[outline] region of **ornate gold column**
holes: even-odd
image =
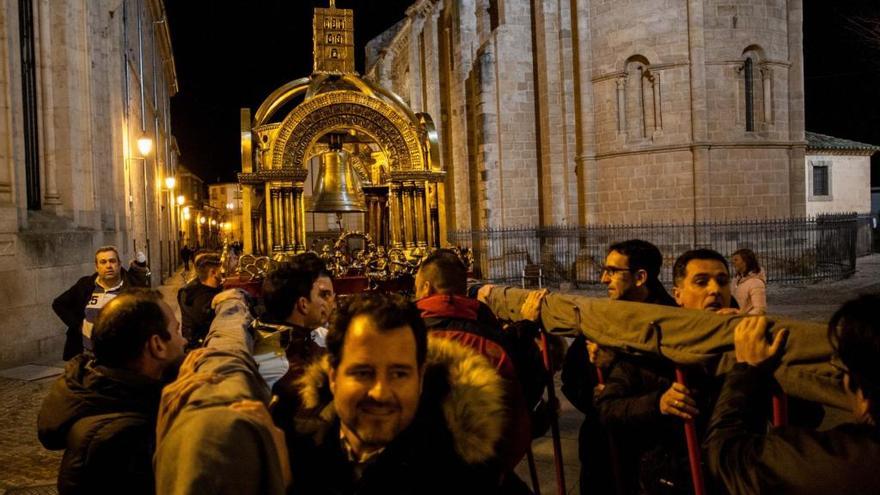
[[[390,220],[389,213],[390,210],[387,196],[382,196],[379,201],[379,213],[378,217],[379,225],[379,229],[381,241],[380,245],[388,245],[390,236],[389,225]]]
[[[294,235],[293,245],[296,252],[306,251],[309,248],[305,244],[305,216],[303,200],[303,189],[302,184],[295,184],[292,190],[292,204],[294,223],[294,227],[292,231]]]
[[[271,188],[271,196],[270,196],[272,212],[272,231],[271,236],[272,240],[271,249],[272,253],[282,251],[284,246],[283,241],[283,208],[281,198],[281,191],[276,187]]]
[[[401,197],[401,184],[396,182],[389,182],[389,216],[390,246],[397,248],[403,247],[403,241],[401,231]]]
[[[273,190],[270,183],[266,182],[264,185],[265,190],[264,197],[264,201],[265,219],[264,223],[265,227],[264,233],[265,239],[265,254],[269,255],[272,253],[274,244],[273,234],[274,230],[274,210],[272,202],[272,198]]]
[[[422,181],[416,181],[414,189],[415,215],[416,243],[418,247],[426,247],[427,245],[429,220],[426,214],[427,209],[425,202],[426,198],[425,189],[425,183]]]
[[[403,230],[404,246],[407,248],[415,247],[415,230],[414,225],[415,217],[414,213],[413,186],[413,182],[404,182],[402,189]]]
[[[284,226],[283,230],[284,238],[284,250],[288,252],[295,251],[296,239],[296,234],[298,226],[296,219],[296,211],[294,207],[294,191],[292,186],[286,186],[282,191],[282,199],[284,211]]]

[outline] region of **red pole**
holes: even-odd
[[[705,488],[701,468],[701,453],[695,426],[693,419],[686,420],[684,425],[693,486],[695,495],[705,495]],[[680,368],[676,368],[676,381],[682,385],[687,386],[685,374]]]
[[[783,426],[787,426],[788,422],[788,406],[787,395],[781,391],[777,394],[774,394],[772,398],[773,412],[773,425],[777,427]]]
[[[557,411],[558,402],[555,393],[555,385],[553,377],[553,368],[549,353],[548,342],[545,331],[542,327],[539,331],[541,340],[543,360],[547,374],[548,405],[550,409],[551,430],[553,443],[555,465],[556,469],[557,493],[560,495],[565,495],[566,489],[563,466],[561,443]]]

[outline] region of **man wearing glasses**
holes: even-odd
[[[767,430],[767,414],[773,373],[785,346],[787,331],[782,328],[769,337],[767,320],[763,317],[747,317],[735,329],[734,341],[737,364],[727,375],[710,423],[705,444],[709,471],[729,493],[745,494],[772,493],[777,494],[880,493],[880,477],[876,473],[880,460],[880,346],[880,321],[875,314],[880,301],[879,295],[865,295],[844,304],[832,317],[828,326],[828,337],[835,356],[831,363],[843,373],[842,384],[851,399],[854,424],[846,424],[822,432],[798,427],[778,427]]]
[[[562,392],[585,416],[579,435],[579,457],[581,461],[580,487],[583,494],[592,491],[611,494],[614,490],[611,461],[608,451],[608,431],[600,425],[597,410],[593,405],[594,393],[599,382],[599,375],[610,376],[610,371],[615,364],[616,356],[611,350],[603,349],[580,334],[575,339],[567,354],[562,374]],[[602,271],[601,282],[607,286],[608,299],[676,306],[675,301],[666,291],[659,279],[663,258],[658,248],[649,242],[636,239],[611,244]],[[622,439],[618,445],[627,443]]]
[[[621,447],[619,465],[637,471],[623,474],[622,478],[632,485],[625,490],[649,493],[686,493],[690,488],[686,451],[681,430],[681,421],[698,418],[701,406],[708,408],[708,395],[694,390],[712,390],[710,374],[696,368],[690,378],[692,388],[676,382],[674,365],[669,361],[653,355],[620,355],[607,370],[605,387],[594,399],[600,422],[611,431],[617,445]],[[717,252],[707,249],[696,249],[682,254],[673,265],[675,305],[688,309],[717,311],[730,307],[730,277],[725,259]],[[609,297],[659,293],[648,289],[659,285],[659,263],[651,278],[641,270],[634,270],[631,261],[617,254],[612,247],[601,279],[609,288]]]

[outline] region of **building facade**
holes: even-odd
[[[421,0],[414,3],[403,20],[367,45],[367,75],[378,84],[392,89],[415,110],[433,115],[440,135],[442,161],[446,170],[447,224],[451,230],[524,225],[566,225],[700,221],[801,216],[805,214],[802,0],[662,0]]]
[[[0,368],[42,356],[61,355],[65,327],[50,309],[51,301],[80,277],[94,272],[94,252],[100,245],[117,245],[124,265],[140,250],[148,256],[155,286],[173,268],[176,221],[171,213],[174,201],[176,151],[170,128],[169,99],[177,90],[177,77],[162,0],[0,0],[0,201],[0,295],[5,300],[0,315]]]
[[[243,240],[242,221],[242,193],[240,184],[236,183],[215,183],[208,186],[209,192],[210,204],[215,210],[219,212],[218,229],[221,234],[221,240],[231,242],[240,242]]]
[[[187,246],[195,249],[201,245],[202,237],[199,219],[205,216],[206,211],[209,206],[204,181],[183,165],[179,165],[177,169],[178,187],[178,211],[180,230],[178,234],[179,242],[179,247]]]
[[[822,214],[847,213],[856,213],[864,217],[872,213],[871,202],[871,156],[878,151],[880,147],[872,145],[811,132],[806,132],[807,146],[805,162],[805,185],[807,193],[807,215],[812,216]]]

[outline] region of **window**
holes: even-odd
[[[19,0],[19,34],[20,38],[23,118],[24,150],[24,158],[27,204],[28,210],[39,210],[41,206],[40,174],[37,109],[36,64],[34,45],[34,33],[33,2],[29,0]]]
[[[487,9],[489,15],[490,23],[490,29],[493,31],[500,25],[501,21],[501,14],[500,10],[501,6],[499,4],[500,0],[490,0],[489,5]]]
[[[828,196],[830,193],[829,166],[824,163],[820,164],[814,164],[812,168],[812,196]]]
[[[751,57],[745,59],[744,68],[744,82],[745,86],[744,90],[745,98],[745,109],[746,131],[755,131],[754,118],[754,65]]]

